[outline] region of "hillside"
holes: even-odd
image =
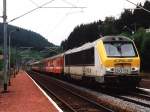
[[[35,32],[31,31],[25,29],[10,25],[8,25],[8,38],[11,34],[11,65],[12,67],[15,63],[17,59],[18,63],[27,63],[31,61],[35,61],[40,60],[43,58],[49,57],[53,55],[55,55],[61,51],[60,47],[55,45],[52,43],[48,42],[44,37],[39,34]],[[4,24],[0,23],[0,53],[2,56],[3,48],[3,25]],[[0,71],[2,68],[3,62],[4,61],[0,60]],[[19,29],[20,30],[12,33],[11,33],[9,33],[17,29]],[[55,48],[55,50],[50,50],[50,48]],[[29,47],[32,47],[30,50]]]
[[[32,31],[27,30],[25,29],[10,25],[8,25],[8,37],[10,34],[10,32],[18,28],[19,28],[19,31],[15,32],[11,34],[11,46],[16,47],[33,47],[33,49],[38,50],[38,51],[43,49],[45,47],[54,47],[55,45],[49,42],[44,37],[39,34]],[[1,22],[0,24],[0,45],[4,44],[3,43],[3,26]]]

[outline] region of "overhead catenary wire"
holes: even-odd
[[[40,8],[56,0],[51,0],[47,2],[41,5],[40,5],[37,7],[19,16],[7,22],[9,23],[22,17]]]
[[[38,7],[39,5],[35,2],[33,0],[29,0],[31,3]]]
[[[68,7],[69,6],[66,6],[62,7],[64,6],[59,7],[61,6],[57,7],[59,6],[49,7],[39,7],[42,8],[81,8],[82,9],[87,7],[81,7],[77,6],[74,4],[65,0],[62,0],[63,2],[69,5],[72,5]],[[35,1],[31,0],[29,0],[31,3],[38,7],[39,6]]]
[[[68,13],[66,13],[66,16],[77,13],[81,12],[79,13],[83,12],[83,8],[87,8],[85,7],[84,7],[80,9],[82,10],[80,11],[71,11],[70,9]],[[76,7],[76,5],[69,2],[65,0],[61,0],[64,2],[68,4],[74,6],[72,7]],[[77,4],[79,1],[77,0]]]
[[[74,4],[65,0],[62,0],[63,2],[69,5],[70,5],[72,6],[67,6],[55,7],[40,7],[43,8],[73,8],[71,9],[75,8],[79,9],[77,8],[82,9],[87,7],[76,6],[75,4]]]
[[[149,13],[150,13],[150,11],[141,6],[138,5],[128,0],[125,0],[128,2],[144,10]]]
[[[64,2],[74,7],[78,7],[76,5],[72,4],[73,3],[66,1],[68,0],[61,0]]]
[[[77,11],[71,12],[71,11],[65,14],[59,21],[50,31],[52,32],[54,30],[64,22],[64,21],[69,15],[77,13],[82,13],[83,11],[82,9],[81,11]]]
[[[14,21],[30,13],[31,13],[36,10],[40,8],[87,8],[85,7],[75,7],[77,6],[71,7],[43,7],[46,5],[56,0],[52,0],[47,2],[43,4],[38,6],[38,4],[36,4],[33,0],[29,0],[33,3],[35,3],[33,4],[37,6],[37,7],[19,16],[7,22],[9,23]],[[68,3],[69,3],[69,2],[68,1]]]
[[[40,7],[43,8],[79,8],[82,9],[87,7]]]
[[[71,10],[69,10],[69,12],[66,13],[58,22],[50,31],[52,32],[52,31],[62,24],[67,17],[72,14],[78,13],[81,12],[79,13],[83,12],[83,9],[87,7],[81,7],[77,6],[74,4],[69,2],[65,0],[61,0],[64,2],[68,4],[69,5],[71,5],[71,7],[56,7],[59,8],[71,8]],[[82,10],[80,11],[71,11],[73,8],[79,8]],[[53,7],[42,7],[45,8],[55,8]],[[76,5],[78,3],[78,0],[77,1]]]

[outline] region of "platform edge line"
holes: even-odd
[[[24,71],[25,73],[34,83],[40,90],[48,99],[56,108],[59,112],[63,112],[59,107],[47,94],[35,81]]]

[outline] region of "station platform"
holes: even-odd
[[[48,97],[36,83],[28,76],[26,72],[22,71],[19,71],[15,78],[11,78],[11,86],[8,86],[8,90],[7,92],[3,92],[2,86],[0,89],[0,112],[62,112],[62,111],[52,99]]]

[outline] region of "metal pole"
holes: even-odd
[[[9,46],[8,50],[9,54],[8,55],[9,59],[8,64],[8,69],[9,79],[8,83],[10,87],[11,83],[10,81],[11,75],[11,65],[10,67],[11,63],[11,58],[10,60],[11,56],[11,36],[13,32],[19,31],[19,29],[14,29],[16,30],[12,30],[9,34],[9,39],[8,37],[9,43],[9,44],[8,48]]]
[[[9,54],[8,53],[9,58],[8,65],[8,70],[9,74],[8,72],[9,76],[9,82],[8,83],[10,87],[11,83],[11,80],[10,82],[11,74],[11,68],[10,63],[11,65],[10,60],[11,51],[10,47],[11,49],[10,45],[11,33],[13,32],[10,32],[8,39],[9,37],[9,44],[8,48],[9,46],[8,50]]]
[[[7,21],[6,8],[6,0],[3,0],[3,26],[4,30],[3,34],[4,38],[4,54],[3,52],[4,58],[4,91],[7,91],[7,75],[8,63],[8,59],[7,46]]]
[[[14,50],[14,58],[15,56],[14,61],[14,67],[13,65],[14,71],[13,69],[14,73],[14,79],[16,76],[16,47]]]

